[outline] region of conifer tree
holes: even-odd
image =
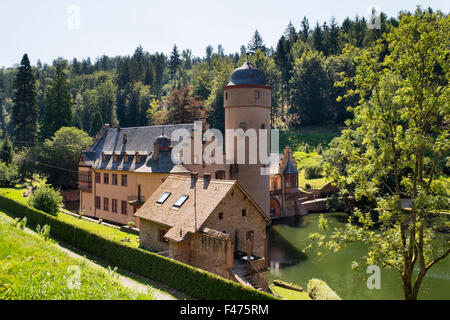
[[[255,53],[258,49],[265,53],[267,52],[267,49],[261,36],[257,29],[254,34],[247,47],[248,49],[251,53]]]
[[[95,137],[100,130],[103,126],[103,121],[100,112],[96,112],[91,125],[90,136]]]
[[[58,130],[63,127],[72,125],[72,98],[67,84],[62,66],[59,63],[56,67],[56,73],[51,83],[47,88],[44,99],[45,107],[45,113],[42,125],[41,135],[44,139],[49,138]]]
[[[25,54],[22,59],[14,84],[14,90],[12,114],[12,121],[11,123],[13,134],[15,144],[21,146],[30,146],[34,144],[37,130],[37,125],[38,109],[36,96],[37,96],[35,79],[33,74],[28,56]]]
[[[181,64],[180,54],[179,53],[176,45],[174,45],[170,58],[169,63],[169,69],[172,79],[175,77],[176,73],[179,69]]]

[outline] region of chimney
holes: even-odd
[[[203,177],[204,179],[204,188],[206,189],[208,187],[211,180],[211,173],[204,173]]]
[[[159,141],[155,141],[154,143],[153,152],[153,157],[154,161],[158,161],[159,157]]]

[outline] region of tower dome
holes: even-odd
[[[247,60],[241,67],[237,68],[232,72],[228,86],[233,85],[266,85],[265,77],[263,72],[256,68]]]

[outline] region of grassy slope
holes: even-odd
[[[293,154],[297,162],[297,166],[299,170],[299,187],[304,188],[306,183],[308,183],[313,187],[311,188],[320,189],[331,181],[324,177],[320,178],[312,179],[306,179],[304,175],[304,168],[306,167],[318,165],[321,163],[322,156],[318,154],[315,151],[307,153],[302,151],[294,151]]]
[[[134,247],[139,247],[138,236],[136,235],[130,234],[108,226],[102,225],[89,221],[83,219],[79,219],[70,215],[63,213],[59,213],[57,218],[63,221],[94,233],[99,234],[109,239],[116,240],[121,240],[127,238],[131,241],[124,242],[128,245]],[[17,188],[0,188],[0,194],[8,197],[17,201],[24,203],[28,203],[28,198],[24,198],[22,195],[25,189],[20,186],[15,187]]]
[[[14,227],[1,212],[0,217],[0,299],[91,299],[152,299],[152,295],[137,293],[122,286],[112,274],[106,272],[88,265],[84,262],[71,257],[61,251],[49,241],[44,241],[42,237],[35,234],[29,234]],[[69,289],[67,282],[70,275],[68,271],[68,266],[78,266],[81,271],[81,289]]]

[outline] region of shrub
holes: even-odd
[[[305,184],[305,189],[309,189],[308,190],[312,188],[312,186],[308,183]]]
[[[322,172],[322,167],[317,165],[315,166],[304,167],[305,173],[305,178],[308,179],[312,179],[319,178],[323,177]]]
[[[14,216],[27,217],[30,225],[34,226],[48,224],[52,231],[52,236],[56,239],[64,242],[104,260],[113,265],[120,267],[137,274],[158,281],[197,299],[232,300],[238,299],[247,300],[279,300],[275,296],[253,289],[203,270],[198,269],[175,260],[155,254],[143,249],[130,247],[129,245],[107,239],[98,234],[93,233],[63,221],[42,211],[38,210],[0,195],[0,209]]]
[[[326,205],[327,211],[333,212],[340,211],[345,211],[346,207],[346,203],[345,198],[341,197],[340,194],[336,193],[327,198]]]
[[[57,215],[59,209],[62,204],[62,197],[60,194],[59,190],[56,190],[51,187],[47,186],[42,186],[33,192],[30,201],[31,206],[35,208],[43,211],[51,215]]]
[[[319,144],[316,149],[317,154],[322,155],[323,151],[323,149],[322,144]]]
[[[15,185],[17,179],[18,173],[16,166],[12,165],[8,165],[4,162],[0,162],[0,187],[11,187]]]
[[[318,300],[342,300],[323,280],[317,279],[312,279],[308,281],[307,291],[313,300]]]

